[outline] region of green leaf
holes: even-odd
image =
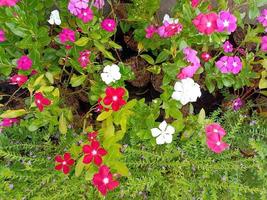
[[[112,41],[110,41],[108,42],[109,46],[110,46],[116,49],[121,49],[122,47],[118,44]]]
[[[253,19],[252,20],[256,18],[258,15],[259,17],[260,12],[256,4],[253,3],[250,8],[249,11],[249,19]]]
[[[164,50],[157,56],[156,63],[156,64],[161,63],[167,60],[169,56],[169,52],[165,50]]]
[[[199,113],[198,116],[198,123],[203,124],[204,124],[205,118],[205,110],[202,108]]]
[[[154,59],[150,56],[148,54],[144,54],[140,56],[144,59],[145,59],[145,61],[152,65],[154,65]]]
[[[86,79],[87,76],[86,75],[82,75],[78,76],[74,74],[71,78],[70,83],[72,87],[76,87],[82,85]]]
[[[23,109],[20,109],[16,110],[8,110],[4,112],[4,113],[0,115],[0,118],[14,118],[19,117],[26,114],[27,112],[27,111]]]
[[[66,119],[63,114],[64,113],[62,113],[59,120],[59,129],[60,133],[65,134],[67,133],[67,123]]]
[[[148,71],[154,74],[160,74],[161,70],[161,67],[157,65],[153,66],[150,67],[146,69],[148,70]]]
[[[51,84],[54,84],[54,80],[53,75],[51,72],[46,72],[45,75],[47,79],[48,79]]]
[[[88,42],[90,39],[87,37],[81,37],[80,39],[75,42],[74,43],[78,46],[85,46]]]
[[[259,88],[262,89],[263,89],[267,88],[267,78],[266,80],[267,76],[267,72],[265,71],[264,70],[261,74],[262,76],[259,82]]]
[[[78,161],[75,168],[75,176],[79,177],[81,174],[85,166],[85,164],[81,161],[83,161],[83,157],[81,157]]]
[[[107,111],[102,112],[100,115],[99,114],[96,120],[98,121],[102,121],[106,119],[111,116],[111,115],[113,111],[111,110]]]
[[[129,175],[129,170],[125,164],[121,162],[117,161],[113,161],[109,163],[111,164],[109,165],[113,166],[111,167],[117,170],[117,174],[118,173],[123,176],[129,176],[130,174]]]
[[[97,49],[103,53],[105,57],[111,59],[111,60],[115,60],[115,59],[111,53],[105,49],[105,46],[97,41],[94,41],[94,45],[98,48]]]

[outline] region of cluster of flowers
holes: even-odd
[[[152,38],[156,32],[161,38],[168,38],[173,36],[181,32],[182,30],[182,25],[180,24],[178,19],[170,18],[169,15],[166,14],[164,17],[163,21],[163,25],[159,27],[153,26],[155,25],[150,25],[145,29],[146,33],[146,38]]]
[[[87,144],[83,145],[83,163],[86,164],[94,163],[98,168],[99,166],[98,173],[94,174],[92,181],[93,185],[100,191],[102,195],[106,195],[108,191],[113,190],[117,187],[119,186],[119,182],[113,179],[113,175],[110,171],[109,167],[105,166],[107,165],[102,165],[103,162],[102,157],[106,155],[108,153],[105,149],[101,147],[99,141],[96,140],[97,134],[99,133],[95,132],[90,132],[92,133],[88,133],[88,139],[91,145]],[[66,152],[63,157],[59,155],[56,156],[55,159],[56,164],[55,169],[59,171],[61,171],[65,174],[68,174],[70,172],[70,168],[75,162],[73,158],[72,160],[70,153]]]
[[[19,0],[0,0],[0,7],[3,6],[11,7],[16,5],[17,4]]]
[[[228,148],[229,146],[228,144],[222,141],[223,138],[226,134],[225,130],[218,124],[216,123],[212,123],[214,124],[210,124],[205,127],[206,137],[206,143],[209,149],[216,153],[220,153]]]
[[[263,9],[261,12],[261,14],[258,18],[258,21],[262,24],[265,29],[265,32],[267,32],[267,9]],[[261,50],[265,52],[267,52],[267,36],[263,36],[261,39]]]

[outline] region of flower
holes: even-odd
[[[92,182],[94,182],[93,183],[101,193],[101,194],[105,196],[109,190],[110,191],[113,190],[119,186],[119,182],[113,179],[113,177],[112,173],[111,173],[109,168],[105,165],[104,165],[100,167],[98,173],[94,174]]]
[[[105,108],[107,107],[103,108],[105,107],[103,106],[101,102],[102,102],[102,98],[99,98],[98,101],[97,108],[96,106],[95,112],[100,112],[104,109],[105,111],[109,111],[109,108]]]
[[[114,19],[104,19],[101,23],[102,30],[103,28],[105,31],[112,32],[116,29],[116,23]]]
[[[37,92],[36,94],[35,92],[34,99],[35,103],[38,108],[40,111],[41,113],[43,110],[45,105],[46,106],[47,106],[51,104],[51,101],[47,98],[45,98],[41,92]]]
[[[262,11],[261,9],[261,14],[260,15],[257,19],[259,22],[260,23],[265,27],[267,27],[267,9],[263,9]]]
[[[239,57],[237,56],[232,56],[234,57],[229,57],[228,60],[229,65],[228,66],[228,71],[234,74],[238,74],[241,71],[242,67],[242,63]]]
[[[18,1],[19,0],[0,0],[0,7],[3,6],[11,6],[9,7],[14,6],[15,6]]]
[[[98,132],[96,131],[94,131],[87,134],[87,136],[89,141],[91,142],[96,139],[96,138],[98,134]]]
[[[17,61],[17,68],[23,70],[29,70],[32,66],[32,61],[28,56],[24,55],[20,57]]]
[[[26,81],[27,83],[28,77],[24,75],[17,75],[19,74],[15,75],[10,78],[11,84],[17,84],[19,87],[22,86]]]
[[[172,95],[172,98],[178,101],[179,101],[184,105],[190,102],[194,102],[198,99],[197,98],[201,96],[200,86],[196,83],[195,83],[193,79],[189,78],[185,78],[187,79],[183,79],[180,81],[176,82],[174,86],[174,90],[175,90]]]
[[[92,10],[89,8],[84,8],[86,9],[82,9],[80,13],[78,14],[78,18],[82,20],[84,23],[88,23],[88,22],[93,20],[94,15]]]
[[[53,10],[51,13],[49,21],[48,19],[49,24],[54,25],[54,24],[59,25],[61,24],[61,20],[59,15],[59,11],[58,10]]]
[[[209,35],[216,31],[217,29],[217,19],[218,17],[216,13],[210,13],[206,14],[200,13],[193,21],[193,23],[198,30],[199,32],[204,34]]]
[[[229,71],[228,64],[229,66],[229,58],[228,56],[224,56],[220,58],[219,61],[216,62],[215,65],[221,72],[222,73],[228,73]]]
[[[265,52],[267,52],[267,36],[263,36],[261,39],[261,50]]]
[[[120,69],[118,65],[112,64],[113,65],[108,65],[104,67],[103,72],[101,74],[101,78],[107,85],[113,82],[117,82],[115,81],[120,80],[121,76]]]
[[[232,109],[235,111],[239,110],[243,105],[244,104],[241,98],[237,98],[233,100],[232,105]]]
[[[196,51],[189,47],[187,47],[183,49],[183,52],[186,58],[187,62],[189,62],[193,64],[194,65],[200,65],[200,61],[198,57],[197,56],[197,51]]]
[[[81,52],[80,53],[80,57],[79,55],[78,61],[83,68],[85,68],[90,62],[90,52],[89,50],[85,50]]]
[[[222,32],[226,30],[227,31],[230,33],[235,31],[237,27],[237,20],[235,16],[233,15],[228,11],[221,11],[218,16],[217,23],[217,30],[220,32]]]
[[[145,30],[146,32],[146,36],[145,37],[149,39],[150,37],[151,39],[156,32],[157,34],[157,28],[153,25],[148,26]]]
[[[55,170],[62,171],[64,174],[68,174],[70,170],[70,168],[74,163],[75,162],[73,158],[72,160],[70,153],[65,153],[63,157],[59,155],[58,154],[55,158],[55,162],[57,162],[57,165],[55,166]]]
[[[221,125],[217,123],[214,123],[207,125],[205,128],[206,135],[207,137],[208,138],[214,134],[217,134],[221,137],[225,136],[226,134],[225,130],[220,126]]]
[[[68,9],[70,12],[71,13],[76,16],[80,14],[82,11],[82,9],[86,9],[88,6],[88,4],[89,0],[70,0],[68,5]]]
[[[1,29],[0,30],[0,42],[4,42],[6,40],[5,36],[5,32]]]
[[[105,92],[106,94],[106,95],[103,100],[103,103],[106,105],[111,105],[112,110],[114,111],[118,111],[122,106],[126,104],[126,102],[123,98],[123,97],[125,93],[125,89],[121,87],[117,88],[107,87]]]
[[[14,123],[18,123],[20,121],[16,118],[3,118],[3,119],[0,123],[0,127],[11,127]]]
[[[169,18],[171,17],[167,14],[165,14],[163,20],[163,24],[167,23],[170,24],[178,24],[179,20],[174,18]]]
[[[75,32],[72,30],[67,28],[63,28],[59,35],[59,40],[60,38],[61,43],[64,43],[68,41],[73,42],[75,42]]]
[[[156,143],[160,145],[166,143],[168,144],[172,142],[173,136],[173,135],[175,132],[175,130],[173,126],[166,124],[168,123],[164,120],[161,124],[160,122],[159,128],[152,128],[151,131],[153,137],[157,137],[156,139]]]
[[[211,58],[210,54],[207,52],[203,52],[201,55],[202,60],[206,62],[208,62]]]
[[[191,0],[191,6],[194,8],[196,8],[199,4],[201,0]]]
[[[227,40],[223,45],[224,52],[228,53],[233,51],[233,45]]]
[[[107,152],[105,149],[101,148],[99,142],[95,140],[92,140],[91,145],[85,145],[83,146],[83,150],[84,154],[85,154],[83,158],[83,162],[84,164],[88,164],[92,162],[92,160],[98,166],[100,166],[102,163],[102,156],[104,156],[108,153]]]
[[[103,0],[95,0],[94,4],[92,5],[98,9],[100,9],[104,7],[105,3],[105,1]]]
[[[164,38],[168,38],[174,36],[176,34],[180,33],[182,30],[182,26],[179,22],[179,20],[174,18],[170,18],[169,15],[166,14],[164,17],[163,21],[163,25],[158,28],[157,31],[160,37]]]

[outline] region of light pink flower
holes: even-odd
[[[228,67],[228,71],[234,74],[238,74],[241,71],[242,67],[242,63],[239,57],[237,56],[232,56],[234,57],[229,57],[228,62],[229,63]]]
[[[17,68],[21,70],[29,70],[32,66],[32,60],[26,55],[24,55],[20,57],[17,61]]]
[[[4,118],[0,123],[0,127],[9,127],[13,125],[14,123],[18,123],[20,121],[16,118]]]
[[[68,41],[73,42],[75,42],[75,31],[72,30],[67,28],[63,28],[60,34],[59,33],[59,38],[62,43],[64,43]]]
[[[228,53],[233,51],[233,45],[227,40],[223,45],[224,52]]]
[[[11,6],[9,7],[14,6],[15,6],[18,1],[19,0],[0,0],[0,7],[3,6]]]
[[[79,56],[78,61],[83,68],[84,68],[89,64],[90,60],[90,52],[89,50],[85,50],[81,52],[80,53],[80,58]]]
[[[263,9],[261,12],[261,15],[256,19],[265,27],[267,27],[267,9]]]
[[[92,5],[98,9],[102,9],[103,8],[105,4],[105,0],[95,0],[94,4]]]
[[[164,38],[168,38],[180,33],[182,30],[182,25],[179,23],[174,23],[170,24],[167,22],[166,22],[161,26],[159,27],[157,31],[160,37]]]
[[[70,0],[68,5],[68,9],[70,12],[71,13],[76,16],[78,16],[82,11],[82,9],[86,9],[88,6],[88,4],[89,0]]]
[[[88,22],[93,20],[94,15],[92,10],[89,8],[85,8],[87,9],[83,9],[82,8],[81,13],[78,14],[78,18],[82,20],[84,23],[88,23]]]
[[[0,30],[0,42],[4,42],[6,40],[5,36],[5,32],[1,29]]]
[[[157,33],[157,29],[154,25],[150,25],[145,29],[146,33],[146,38],[152,38],[155,33]]]
[[[229,58],[228,56],[224,56],[220,58],[215,64],[215,65],[221,72],[222,73],[228,73],[229,71],[228,64],[229,66]]]
[[[19,74],[12,76],[10,79],[11,83],[9,84],[13,84],[16,85],[17,83],[18,86],[22,86],[26,81],[27,83],[28,77],[24,75],[17,75]]]
[[[261,50],[265,52],[267,52],[267,36],[263,36],[261,39]]]
[[[235,31],[237,27],[237,21],[236,17],[229,12],[227,11],[221,11],[218,16],[217,23],[217,30],[220,32],[226,31],[230,32],[230,33]]]
[[[101,23],[101,25],[102,29],[103,29],[109,32],[113,32],[116,28],[116,23],[114,19],[104,19]]]

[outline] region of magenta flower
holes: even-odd
[[[6,40],[5,36],[5,32],[1,29],[0,30],[0,42],[4,42]]]
[[[242,63],[239,57],[237,56],[233,56],[235,57],[229,57],[228,62],[229,63],[228,66],[228,71],[234,73],[232,74],[237,74],[241,71],[242,67]]]
[[[12,7],[10,6],[15,6],[18,1],[19,0],[0,0],[0,7],[3,6],[7,6]]]
[[[76,16],[78,16],[82,11],[82,9],[86,9],[88,6],[88,4],[89,0],[70,0],[68,5],[68,9],[70,12],[71,13]]]
[[[191,6],[194,8],[196,8],[199,4],[201,0],[191,0]]]
[[[157,29],[154,25],[150,25],[145,29],[146,33],[146,38],[148,38],[148,39],[153,37],[154,34],[157,33]]]
[[[261,50],[265,52],[267,52],[267,36],[263,36],[261,39]]]
[[[160,26],[157,31],[160,37],[164,38],[168,38],[173,36],[181,32],[182,30],[182,25],[178,23],[174,23],[170,24],[167,22],[165,22],[164,25]]]
[[[267,9],[263,9],[261,12],[261,15],[256,19],[265,27],[267,27]]]
[[[237,26],[237,21],[236,17],[229,12],[227,11],[221,11],[218,16],[217,23],[217,30],[220,32],[226,31],[230,32],[234,32],[236,30]]]
[[[207,62],[212,58],[210,54],[208,52],[203,52],[201,55],[201,59],[202,57],[203,61]]]
[[[84,68],[89,64],[90,60],[90,52],[89,50],[85,50],[81,52],[80,53],[80,57],[79,55],[78,61],[83,68]]]
[[[92,10],[89,8],[85,8],[87,9],[82,9],[80,13],[78,14],[78,18],[82,20],[84,23],[88,23],[88,22],[93,20],[94,15]]]
[[[215,134],[219,134],[220,137],[222,137],[226,135],[226,133],[224,129],[222,128],[220,124],[216,123],[211,123],[213,124],[210,124],[205,127],[206,136],[208,139],[211,135]]]
[[[24,75],[15,75],[10,78],[11,83],[10,84],[18,85],[19,87],[22,86],[26,81],[27,83],[28,77]]]
[[[116,23],[114,19],[104,19],[101,23],[101,25],[102,29],[103,29],[109,32],[113,32],[114,31],[116,27]]]
[[[230,71],[228,70],[229,60],[228,62],[229,58],[228,56],[224,56],[220,58],[219,61],[216,62],[215,65],[221,72],[222,73],[227,73]]]
[[[98,9],[102,9],[104,7],[105,3],[105,1],[103,0],[95,0],[94,4],[92,5]]]
[[[22,56],[17,61],[17,68],[21,70],[29,70],[32,66],[32,61],[28,56],[24,55]]]
[[[198,29],[199,32],[204,34],[209,35],[216,31],[217,29],[217,21],[218,17],[216,13],[208,13],[206,14],[200,13],[193,21],[194,26]]]
[[[228,53],[233,51],[233,45],[227,40],[223,45],[224,52]]]
[[[0,123],[0,127],[11,127],[14,123],[18,123],[20,121],[16,118],[4,118]]]
[[[67,28],[63,28],[60,34],[59,33],[59,38],[62,44],[63,43],[64,43],[68,41],[73,42],[75,42],[75,31],[72,30]]]
[[[233,110],[236,111],[240,109],[243,105],[244,104],[241,98],[236,98],[238,99],[233,100],[232,107]]]

